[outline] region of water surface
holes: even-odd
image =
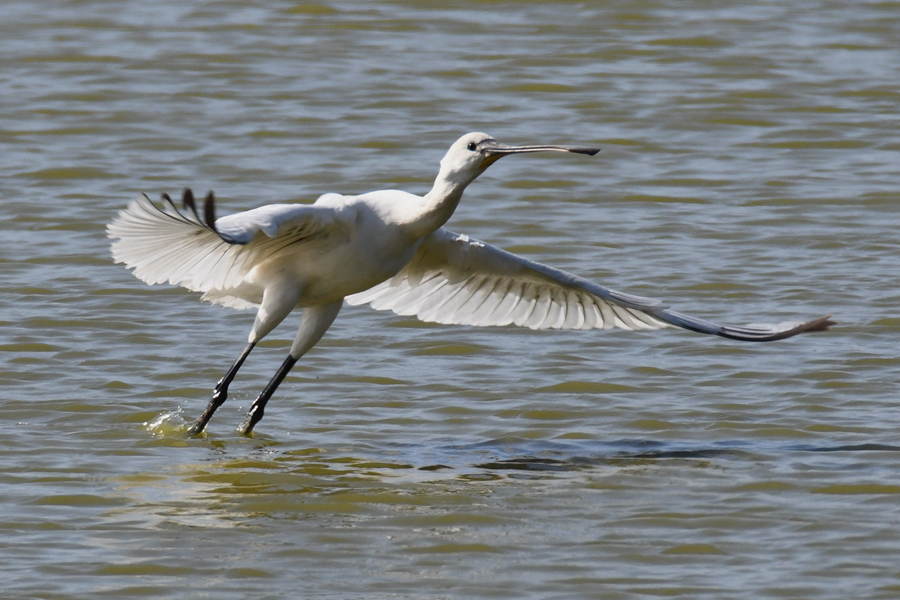
[[[576,2],[289,2],[88,2],[5,3],[0,28],[0,221],[4,243],[0,252],[0,455],[0,572],[9,598],[644,598],[893,598],[900,594],[900,541],[898,289],[900,12],[896,3]],[[287,352],[297,319],[292,317],[252,355],[203,439],[185,439],[180,431],[205,406],[212,385],[242,348],[254,315],[207,306],[185,290],[146,286],[110,260],[104,226],[136,194],[215,189],[224,213],[279,200],[310,202],[321,193],[396,188],[425,193],[447,146],[463,132],[485,130],[502,141],[597,144],[599,156],[522,156],[502,160],[470,187],[449,227],[628,292],[662,298],[680,310],[727,322],[799,319],[834,313],[840,328],[773,344],[749,345],[682,332],[555,332],[434,326],[360,307],[345,307],[335,326],[284,382],[252,440],[234,433],[250,403]]]

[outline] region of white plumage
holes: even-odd
[[[285,204],[271,205],[223,217],[215,221],[215,230],[195,216],[183,214],[169,201],[166,211],[153,204],[146,195],[140,195],[108,227],[108,235],[116,240],[110,245],[114,260],[134,269],[134,275],[148,284],[170,283],[204,294],[202,298],[217,304],[242,309],[252,308],[261,304],[264,285],[255,285],[251,273],[254,269],[283,255],[292,256],[294,245],[340,228],[335,214],[321,207]]]
[[[426,237],[410,263],[394,277],[366,291],[346,298],[349,305],[369,303],[375,309],[393,311],[401,315],[410,315],[429,322],[482,326],[518,325],[536,329],[607,329],[646,330],[672,326],[647,312],[662,307],[658,301],[634,297],[629,301],[622,294],[618,303],[610,301],[615,293],[596,286],[591,289],[575,276],[522,258],[489,245],[441,228]]]
[[[253,405],[240,431],[248,434],[261,417],[268,399],[295,363],[328,329],[344,300],[439,323],[484,326],[516,324],[534,329],[606,329],[647,330],[675,327],[747,341],[771,341],[826,328],[833,323],[825,317],[813,321],[741,326],[721,325],[672,311],[659,301],[609,290],[582,278],[518,256],[442,228],[460,201],[464,188],[497,159],[507,154],[544,151],[562,151],[593,155],[597,149],[565,146],[506,146],[479,132],[461,137],[447,152],[432,190],[422,197],[391,189],[355,196],[324,194],[313,205],[275,204],[216,219],[212,194],[207,197],[202,218],[188,189],[182,201],[191,212],[182,212],[164,195],[166,204],[162,209],[143,195],[136,199],[108,226],[114,260],[134,269],[135,276],[150,284],[169,283],[202,293],[204,300],[235,308],[260,308],[243,353],[216,386],[208,408],[189,431],[199,433],[227,396],[228,386],[252,348],[296,307],[305,308],[301,326],[288,357]]]

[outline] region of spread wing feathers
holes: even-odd
[[[569,273],[528,260],[495,247],[440,228],[426,238],[409,264],[393,278],[366,291],[346,298],[350,304],[369,303],[375,309],[389,309],[401,315],[414,315],[423,321],[481,326],[514,324],[536,329],[601,329],[651,330],[674,326],[698,332],[749,341],[769,341],[789,337],[802,332],[824,329],[833,323],[826,317],[807,322],[789,322],[772,325],[755,324],[742,326],[721,325],[669,310],[660,301],[610,290]]]
[[[198,214],[191,195],[185,191],[185,205],[191,212],[180,211],[165,194],[163,207],[158,206],[143,194],[131,202],[107,228],[108,236],[113,239],[111,249],[114,260],[134,269],[135,276],[149,284],[170,283],[205,293],[204,299],[238,308],[247,308],[254,304],[229,295],[228,290],[237,287],[253,267],[274,257],[292,245],[323,233],[335,219],[309,205],[273,205],[216,219],[212,195],[207,196],[203,220]]]

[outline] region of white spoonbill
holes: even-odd
[[[114,260],[134,269],[134,275],[149,284],[170,283],[203,293],[202,300],[236,308],[259,307],[246,347],[215,387],[211,401],[188,433],[200,434],[218,407],[226,400],[229,386],[253,347],[297,307],[303,309],[300,327],[287,358],[255,400],[239,430],[248,435],[262,417],[268,400],[299,358],[312,348],[334,321],[344,301],[415,316],[424,321],[485,326],[515,324],[531,328],[652,330],[672,326],[744,341],[772,341],[827,328],[834,323],[825,317],[806,322],[787,322],[771,325],[721,325],[673,311],[657,300],[617,292],[555,268],[534,262],[443,228],[459,203],[465,188],[496,160],[509,154],[556,151],[595,155],[598,148],[548,145],[513,146],[500,143],[485,133],[468,133],[454,143],[443,158],[433,188],[424,197],[396,190],[376,191],[356,196],[325,194],[311,204],[273,204],[216,219],[212,191],[206,198],[202,216],[198,214],[192,193],[185,189],[182,204],[191,211],[182,213],[165,193],[162,209],[141,194],[107,228]]]

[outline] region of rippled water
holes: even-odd
[[[4,598],[481,598],[894,598],[900,595],[900,454],[898,245],[900,160],[900,6],[895,2],[451,2],[447,3],[105,2],[5,2],[0,27],[0,264],[0,457],[0,571]],[[212,385],[242,348],[253,315],[206,306],[183,290],[147,287],[110,260],[103,226],[138,192],[215,189],[224,212],[287,199],[309,201],[325,191],[353,193],[391,186],[424,193],[448,144],[471,129],[487,131],[502,141],[599,144],[598,157],[530,156],[503,160],[471,186],[449,227],[633,293],[663,298],[681,310],[731,322],[796,319],[834,313],[840,328],[773,344],[748,345],[681,332],[555,332],[432,326],[361,307],[346,307],[329,334],[288,376],[252,440],[234,432],[250,402],[283,358],[294,332],[295,317],[252,355],[204,439],[185,439],[180,431],[205,406]]]

